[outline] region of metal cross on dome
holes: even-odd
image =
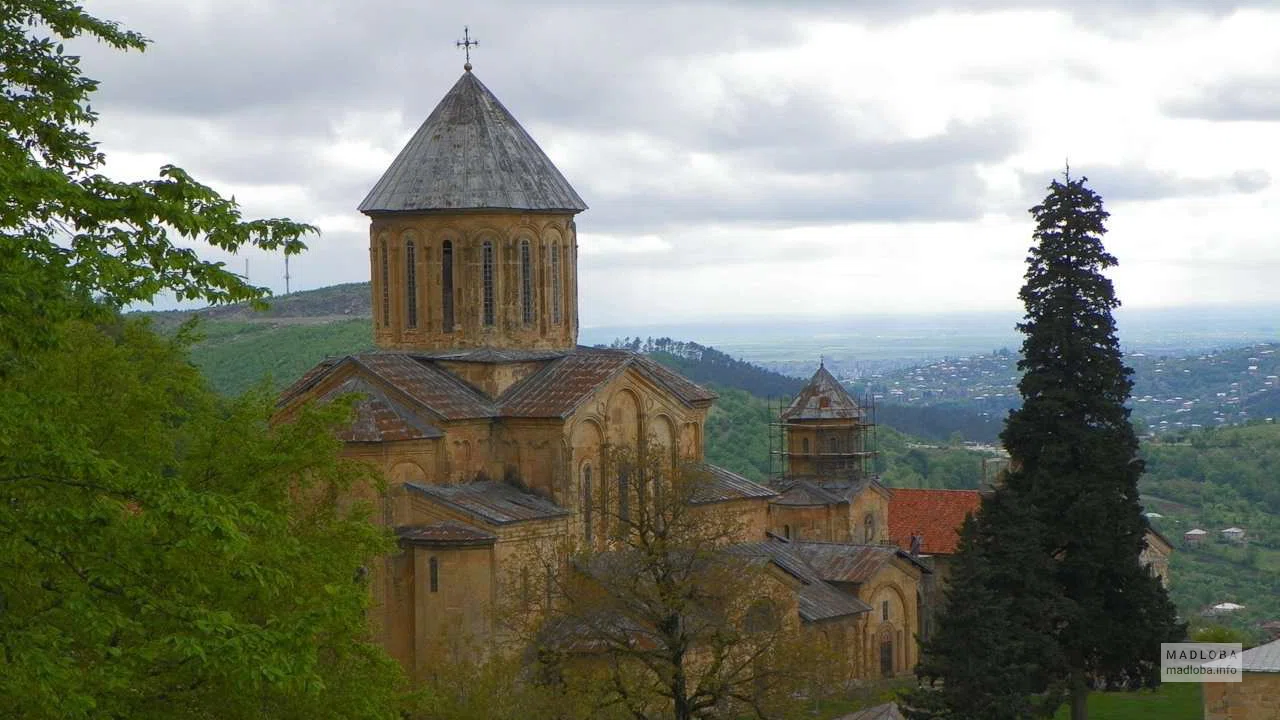
[[[464,49],[466,61],[463,68],[469,72],[472,68],[470,61],[470,48],[474,46],[478,46],[478,41],[471,39],[469,35],[469,27],[464,26],[464,39],[456,42],[456,46]]]

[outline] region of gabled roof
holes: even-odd
[[[492,417],[497,414],[496,407],[481,391],[432,363],[421,361],[411,355],[399,353],[369,353],[352,357],[360,366],[446,420],[453,420]]]
[[[968,514],[976,513],[981,504],[981,493],[976,490],[938,490],[893,488],[889,507],[889,535],[892,542],[899,547],[909,551],[911,544],[911,535],[916,532],[922,536],[921,552],[925,554],[954,554],[958,548],[960,528]]]
[[[469,70],[462,75],[419,128],[358,207],[365,214],[480,209],[581,212],[588,207],[538,145],[496,97]]]
[[[825,365],[820,367],[780,417],[785,421],[847,419],[863,419],[865,416],[861,408],[839,381],[826,370]]]
[[[494,525],[503,525],[524,521],[552,519],[568,515],[569,511],[546,498],[523,490],[507,482],[495,481],[477,481],[467,483],[448,485],[429,485],[412,482],[406,483],[405,487],[442,504],[461,511]]]
[[[743,476],[723,468],[708,464],[700,464],[695,468],[706,482],[696,487],[690,502],[697,504],[706,504],[756,498],[771,498],[776,494],[773,490],[752,481]]]
[[[843,543],[797,542],[793,544],[796,553],[804,559],[824,581],[858,584],[865,583],[884,567],[896,558],[906,559],[924,572],[930,571],[896,547],[884,545],[862,545]]]
[[[509,388],[499,399],[499,411],[502,416],[565,418],[590,398],[600,386],[630,368],[657,385],[669,391],[680,401],[691,406],[710,402],[716,398],[715,394],[685,379],[676,373],[642,355],[625,350],[579,347]]]
[[[822,506],[837,504],[848,502],[846,498],[829,491],[818,485],[807,480],[800,480],[792,483],[775,498],[771,503],[778,505],[803,507]]]
[[[1272,641],[1241,653],[1237,656],[1205,663],[1202,667],[1235,667],[1236,662],[1239,662],[1239,667],[1247,673],[1280,673],[1280,641]]]
[[[523,353],[485,349],[439,353],[374,352],[323,361],[282,393],[276,406],[282,408],[336,374],[350,370],[352,377],[364,378],[347,389],[366,392],[379,404],[368,411],[381,417],[400,416],[406,428],[388,434],[386,440],[431,436],[437,422],[497,418],[566,418],[596,394],[602,385],[629,369],[669,393],[676,400],[691,407],[708,405],[717,396],[642,355],[622,350],[579,347],[569,352],[543,352]],[[508,363],[513,362],[539,362],[546,363],[494,399],[446,369],[446,362]],[[376,440],[371,430],[354,439]],[[419,428],[417,436],[409,428]]]
[[[864,613],[871,610],[870,606],[856,597],[835,588],[822,579],[820,575],[796,550],[794,544],[772,538],[766,541],[732,546],[729,551],[749,557],[759,557],[767,559],[799,581],[802,585],[796,592],[799,615],[805,622],[817,622]]]
[[[321,402],[330,401],[341,395],[357,393],[363,396],[355,405],[355,417],[351,425],[338,433],[339,439],[350,442],[379,442],[442,437],[443,433],[440,429],[426,422],[419,413],[413,412],[358,375],[354,375],[319,398]]]
[[[875,706],[871,708],[860,710],[848,715],[842,716],[841,720],[905,720],[905,717],[896,703],[891,702]]]
[[[398,527],[395,531],[400,543],[430,547],[481,547],[494,544],[497,538],[495,534],[468,524],[454,521],[440,521],[428,524]]]

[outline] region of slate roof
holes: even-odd
[[[780,417],[785,421],[810,420],[865,419],[865,414],[858,404],[838,380],[827,371],[824,366],[820,367]]]
[[[805,478],[775,479],[770,483],[771,487],[779,493],[779,497],[772,502],[776,504],[796,506],[815,506],[833,504],[848,503],[868,488],[876,487],[885,490],[876,477],[849,478],[826,478],[804,477]]]
[[[562,418],[568,416],[590,398],[599,387],[628,368],[633,368],[642,376],[669,391],[684,403],[691,405],[712,402],[716,395],[642,355],[630,351],[579,347],[509,388],[499,400],[501,416]]]
[[[851,714],[842,716],[836,720],[905,720],[905,717],[896,703],[887,703],[855,712]]]
[[[776,495],[774,491],[743,476],[723,468],[708,464],[700,464],[695,468],[706,481],[696,487],[690,502],[696,504],[705,504],[755,498],[770,498]]]
[[[807,622],[817,622],[869,612],[871,607],[856,597],[841,591],[824,581],[815,568],[796,552],[794,544],[774,539],[761,542],[736,545],[731,547],[729,551],[751,557],[758,557],[767,559],[798,580],[802,585],[797,591],[798,611],[801,619]]]
[[[888,528],[891,541],[902,549],[910,550],[912,533],[922,534],[921,553],[926,554],[955,554],[959,541],[959,530],[967,514],[976,513],[981,503],[980,491],[973,490],[935,490],[894,488],[889,505],[889,519]]]
[[[496,542],[497,536],[485,530],[463,523],[452,521],[441,521],[428,524],[398,527],[395,532],[401,543],[434,547],[472,547],[492,545]]]
[[[1240,656],[1241,662],[1241,669],[1245,672],[1280,673],[1280,640],[1276,640],[1242,652]],[[1229,662],[1225,660],[1219,660],[1204,664],[1208,667],[1216,667],[1229,666]]]
[[[430,114],[358,207],[365,214],[477,209],[500,209],[581,212],[588,206],[516,119],[471,71],[465,72]]]
[[[431,360],[496,364],[518,362],[527,362],[543,360],[551,360],[565,356],[569,352],[562,350],[547,350],[492,348],[452,348],[444,349],[412,352],[415,357]]]
[[[910,561],[925,572],[929,571],[898,548],[886,545],[859,545],[843,543],[794,542],[794,551],[808,563],[824,581],[860,584],[869,580],[887,564],[899,557]]]
[[[444,419],[450,420],[494,417],[497,413],[496,407],[482,392],[445,370],[429,362],[420,361],[411,355],[399,353],[369,353],[352,357],[358,364]]]
[[[570,352],[514,351],[486,349],[432,353],[372,352],[320,363],[281,394],[276,406],[283,407],[334,373],[351,366],[356,376],[368,378],[360,387],[381,402],[368,410],[378,418],[400,415],[404,426],[382,438],[388,440],[433,436],[434,422],[505,417],[520,418],[566,418],[594,395],[601,386],[629,368],[691,407],[708,404],[717,396],[642,355],[630,351],[580,347]],[[496,399],[447,370],[441,362],[531,362],[544,360],[546,364],[512,386]],[[375,430],[364,430],[357,439],[377,440]],[[410,423],[408,416],[426,414],[427,418]],[[377,425],[373,419],[365,419],[365,426]]]
[[[459,510],[494,525],[503,525],[524,521],[550,519],[567,516],[569,511],[546,498],[525,491],[507,482],[495,481],[477,481],[467,483],[448,485],[428,485],[412,482],[406,483],[405,487],[452,508]]]
[[[357,393],[363,396],[355,405],[355,418],[351,425],[338,433],[339,439],[351,442],[380,442],[442,437],[444,433],[440,429],[424,421],[419,414],[408,409],[402,404],[391,399],[380,389],[375,387],[362,377],[354,375],[319,398],[324,403],[344,394]]]
[[[803,507],[822,506],[847,502],[848,500],[840,495],[829,491],[814,483],[806,480],[800,480],[792,483],[775,498],[771,503],[778,505]]]

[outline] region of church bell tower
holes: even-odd
[[[358,208],[370,218],[370,254],[375,342],[379,348],[404,351],[485,348],[516,350],[570,350],[577,345],[578,323],[576,215],[588,207],[527,132],[472,71],[468,61],[465,72],[426,119]]]

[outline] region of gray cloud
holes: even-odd
[[[981,173],[1023,151],[1034,128],[1019,126],[1011,106],[999,105],[983,121],[952,121],[928,137],[906,136],[882,108],[825,90],[837,68],[813,67],[780,90],[763,90],[750,78],[720,71],[737,51],[758,52],[798,45],[808,22],[829,20],[881,26],[935,12],[1059,9],[1095,33],[1136,36],[1157,17],[1179,12],[1222,16],[1244,6],[1273,7],[1273,2],[1134,0],[814,0],[800,4],[783,0],[694,0],[677,4],[628,1],[589,4],[568,0],[532,4],[505,0],[471,6],[400,0],[229,0],[199,5],[101,0],[96,11],[154,37],[155,45],[141,56],[85,46],[85,72],[104,83],[94,104],[106,115],[101,130],[109,148],[153,153],[187,168],[207,182],[292,185],[305,192],[305,221],[328,215],[350,215],[381,170],[343,168],[325,151],[341,137],[337,125],[353,114],[369,113],[388,126],[365,137],[380,151],[394,154],[460,74],[463,55],[452,46],[466,22],[481,42],[474,58],[477,74],[551,153],[592,208],[583,219],[584,233],[679,235],[680,264],[781,263],[824,253],[823,245],[745,248],[698,241],[701,228],[827,227],[854,223],[969,220],[1006,201],[992,197]],[[1263,169],[1202,178],[1120,166],[1081,168],[1108,201],[1259,192],[1272,185]],[[351,267],[351,252],[368,242],[362,233],[335,232],[318,239],[293,270],[298,277],[325,278],[309,285],[364,277],[363,266]],[[1275,110],[1262,95],[1224,84],[1183,103],[1184,114],[1265,114]],[[1081,83],[1098,83],[1109,58],[1065,58],[1052,70]],[[1004,65],[968,77],[977,84],[1019,86],[1042,70]],[[666,267],[672,253],[594,256],[593,263]],[[1025,202],[1011,209],[1019,214],[1041,197],[1052,171],[1020,175]],[[909,62],[928,54],[930,48],[907,48],[884,63]],[[717,173],[690,167],[710,157]],[[198,131],[214,127],[217,143]]]
[[[1162,105],[1163,111],[1174,117],[1224,121],[1280,121],[1280,74],[1247,78],[1236,78],[1203,88],[1191,95],[1166,100]]]
[[[1199,197],[1238,193],[1254,193],[1267,189],[1272,184],[1269,173],[1261,169],[1240,170],[1228,175],[1205,177],[1184,177],[1171,172],[1139,167],[1119,166],[1094,166],[1072,168],[1073,176],[1087,176],[1091,188],[1100,194],[1106,202],[1159,200],[1183,197]],[[1061,170],[1059,171],[1020,172],[1020,182],[1024,201],[1038,202],[1050,180],[1061,175]]]

